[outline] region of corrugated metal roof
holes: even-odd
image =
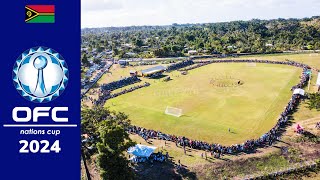
[[[143,73],[141,74],[149,74],[157,72],[166,70],[166,67],[160,65],[158,66],[157,66],[140,71]]]

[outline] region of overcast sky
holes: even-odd
[[[300,18],[320,15],[320,0],[82,0],[82,11],[81,18],[82,28],[87,27],[98,27],[142,25],[168,25],[173,23],[177,23],[181,24],[186,23],[196,23],[219,22],[238,20],[249,20],[255,18],[263,19],[288,18]]]

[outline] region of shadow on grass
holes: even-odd
[[[171,179],[175,179],[179,180],[186,179],[197,179],[197,178],[195,173],[190,171],[185,165],[181,164],[180,168],[179,169],[178,165],[173,162],[169,159],[168,161],[164,162],[157,162],[149,163],[151,162],[142,163],[135,165],[134,168],[136,174],[136,178],[140,180],[154,180]]]
[[[303,134],[304,136],[310,139],[311,138],[316,138],[318,137],[314,134],[308,131],[305,131]]]
[[[277,141],[287,145],[292,145],[289,143],[281,140],[277,140]]]
[[[157,80],[168,76],[169,75],[162,75],[164,74],[154,77],[150,77],[149,79],[153,79]]]

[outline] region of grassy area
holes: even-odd
[[[280,150],[272,153],[267,154],[262,157],[255,157],[243,159],[221,163],[213,164],[209,164],[202,166],[194,167],[193,170],[197,171],[197,177],[200,179],[231,179],[229,178],[237,179],[241,179],[248,175],[265,176],[271,173],[279,171],[284,171],[289,168],[293,168],[299,166],[303,162],[299,157],[301,152],[297,149],[293,148],[289,148],[285,156]],[[299,176],[296,176],[297,173],[293,173],[289,175],[279,176],[278,175],[277,179],[302,179],[303,176],[307,176],[312,174],[313,177],[316,177],[318,169],[302,169],[299,172]],[[291,176],[296,178],[290,178]]]
[[[233,58],[236,59],[253,59],[272,60],[277,60],[279,61],[290,60],[304,63],[317,68],[320,68],[320,63],[319,58],[320,60],[320,54],[316,53],[306,53],[304,54],[273,54],[261,55],[257,55],[243,56],[239,58]]]
[[[288,66],[279,65],[259,64],[255,67],[248,67],[246,63],[237,64],[231,63],[229,64],[213,64],[189,71],[189,74],[185,76],[179,75],[176,72],[169,74],[173,80],[166,82],[159,80],[147,80],[152,82],[151,86],[118,97],[107,101],[106,106],[113,110],[121,111],[127,113],[133,124],[147,128],[159,130],[167,133],[184,136],[205,141],[221,143],[227,145],[236,143],[240,143],[248,139],[259,137],[275,125],[278,116],[290,98],[291,94],[290,87],[298,82],[298,77],[301,73],[300,69]],[[245,84],[235,87],[218,87],[212,84],[212,80],[228,83],[222,79],[240,79]],[[167,106],[177,107],[182,109],[184,115],[179,118],[163,114]],[[228,133],[228,128],[231,128],[232,133]]]
[[[109,101],[106,105],[128,114],[133,123],[149,128],[163,130],[175,134],[181,135],[185,134],[200,139],[208,138],[208,141],[219,142],[223,144],[238,143],[250,137],[259,137],[274,125],[280,112],[288,101],[291,94],[289,90],[292,84],[296,83],[300,74],[300,70],[289,66],[257,64],[257,67],[248,67],[244,64],[215,64],[191,71],[186,77],[175,71],[169,74],[173,80],[166,83],[159,80],[141,79],[152,83],[150,87],[132,92]],[[185,155],[182,148],[178,147],[172,142],[166,142],[152,139],[149,144],[137,135],[130,135],[131,139],[139,143],[158,147],[157,151],[168,152],[174,163],[180,160],[182,164],[187,166],[200,179],[223,179],[223,177],[231,177],[260,172],[269,172],[286,167],[291,164],[279,152],[279,147],[285,147],[295,144],[300,135],[295,133],[293,127],[288,127],[286,132],[282,139],[283,143],[278,142],[275,147],[258,149],[257,153],[251,154],[242,154],[238,156],[223,156],[223,159],[213,159],[208,152],[207,160],[200,156],[204,151],[187,149],[187,154]],[[320,69],[320,55],[308,54],[280,54],[278,55],[246,56],[237,59],[292,60],[305,63]],[[307,130],[315,134],[320,133],[314,129],[315,123],[320,121],[320,112],[315,110],[309,110],[303,102],[297,112],[293,114],[294,122],[298,122]],[[175,106],[186,104],[184,110],[189,106],[195,111],[202,110],[201,114],[186,112],[186,116],[177,119],[163,115],[165,106],[170,102]],[[234,88],[222,88],[209,86],[211,78],[220,78],[228,75],[243,80],[245,85]],[[128,76],[133,67],[121,68],[117,65],[112,70],[112,75],[105,75],[101,82],[108,82],[120,79],[121,76]],[[283,179],[320,179],[319,171],[307,175],[303,173],[280,178]],[[303,143],[299,146],[305,154],[312,153],[319,150],[318,146]],[[142,172],[147,175],[164,172],[163,167],[154,166]],[[315,85],[316,78],[315,71],[311,83],[311,92],[316,89]],[[235,134],[226,132],[229,125]],[[153,66],[140,66],[137,70],[145,69]],[[302,155],[302,158],[315,159],[306,155]],[[190,120],[192,116],[188,114],[194,115],[194,121]],[[300,154],[291,156],[301,158]],[[199,119],[206,122],[201,125]],[[155,112],[160,115],[152,117]],[[175,100],[174,96],[181,96]],[[260,112],[256,115],[254,111]]]
[[[281,61],[290,60],[298,62],[304,63],[318,69],[320,69],[320,54],[318,53],[306,53],[302,54],[271,54],[254,56],[254,55],[247,56],[243,56],[239,58],[232,58],[235,59],[255,59],[270,60],[274,60]],[[306,89],[308,91],[317,91],[317,86],[315,85],[317,77],[318,72],[313,71],[313,75],[311,81],[310,90]]]

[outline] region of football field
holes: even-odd
[[[108,100],[105,106],[111,109],[126,113],[132,122],[132,124],[149,129],[159,130],[163,132],[180,136],[184,136],[196,140],[200,140],[212,143],[220,143],[226,145],[241,143],[248,139],[257,138],[271,129],[276,123],[278,117],[289,100],[292,93],[290,90],[293,85],[297,84],[301,73],[301,69],[295,67],[283,65],[259,64],[252,66],[245,63],[218,63],[208,65],[189,71],[187,75],[182,75],[178,72],[168,73],[172,80],[165,82],[161,80],[153,80],[141,78],[143,81],[147,81],[151,83],[150,87],[143,88],[130,93],[125,94],[113,99]],[[182,110],[183,115],[180,117],[171,116],[164,113],[167,106],[183,109]],[[230,127],[231,132],[227,131]]]

